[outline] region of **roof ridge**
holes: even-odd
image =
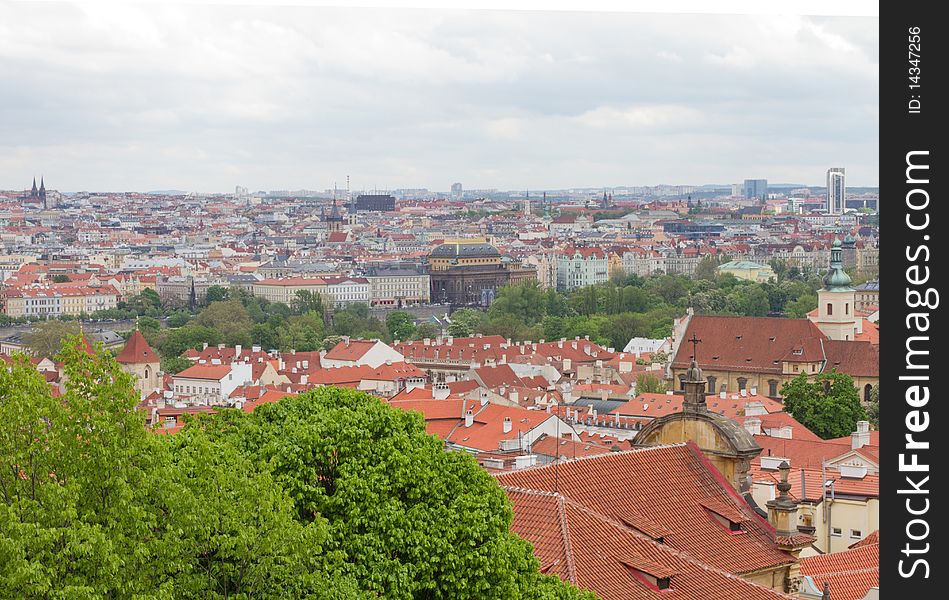
[[[565,497],[558,493],[556,494],[558,515],[560,519],[561,529],[561,535],[564,545],[564,551],[568,577],[573,585],[577,584],[575,565],[573,558],[569,527],[568,521],[565,508]]]
[[[656,547],[707,571],[711,572],[778,594],[788,598],[794,597],[754,582],[709,564],[694,556],[688,552],[668,545],[659,543],[649,536],[629,526],[565,496],[563,496],[565,502],[586,513],[592,517],[624,530]],[[789,557],[788,562],[794,562]]]

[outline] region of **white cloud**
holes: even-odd
[[[0,75],[7,84],[0,98],[0,187],[19,187],[39,171],[58,189],[231,189],[235,183],[261,189],[297,187],[325,188],[349,174],[366,185],[443,188],[460,179],[470,186],[520,189],[577,185],[734,181],[753,175],[819,184],[827,165],[844,165],[853,184],[876,184],[878,95],[876,19],[809,18],[800,16],[668,15],[467,11],[368,10],[295,7],[5,3],[0,4]]]

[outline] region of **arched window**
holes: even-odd
[[[146,366],[144,372],[144,379],[146,379],[146,380],[150,378],[150,368]]]
[[[832,303],[827,303],[827,315],[832,315],[833,313],[833,307]]]
[[[871,400],[872,390],[872,385],[870,384],[866,384],[864,388],[864,402],[868,404]]]
[[[747,389],[746,388],[747,382],[746,378],[741,377],[737,379],[738,387],[739,391]]]
[[[707,379],[708,385],[708,389],[709,393],[713,394],[717,392],[716,387],[717,380],[716,376],[709,376]]]
[[[778,397],[778,380],[772,379],[768,381],[769,389],[769,397]]]
[[[849,303],[845,303],[845,315],[849,315]]]
[[[684,373],[679,375],[679,380],[680,390],[684,390],[684,385],[685,377]]]

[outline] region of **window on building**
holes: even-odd
[[[862,532],[859,530],[851,529],[850,532],[850,538],[853,539],[861,539],[862,537]]]
[[[746,389],[747,383],[747,379],[742,377],[741,377],[737,379],[738,386],[738,390],[741,391]]]
[[[845,303],[845,315],[849,315],[849,303]]]
[[[776,397],[778,394],[778,381],[773,379],[768,381],[769,389],[769,397]]]
[[[709,393],[716,394],[716,388],[717,378],[714,376],[709,376],[707,379],[708,383],[708,387]]]
[[[832,528],[831,535],[835,537],[839,537],[842,536],[842,529],[840,528]]]
[[[832,315],[833,313],[833,305],[830,303],[828,303],[827,306],[827,315]]]

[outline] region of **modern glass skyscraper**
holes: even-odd
[[[744,197],[747,199],[757,199],[762,200],[767,198],[768,192],[768,184],[766,179],[746,179],[743,186],[744,190]]]
[[[846,206],[845,168],[830,168],[827,173],[827,197],[826,206],[829,214],[839,215],[844,213]]]

